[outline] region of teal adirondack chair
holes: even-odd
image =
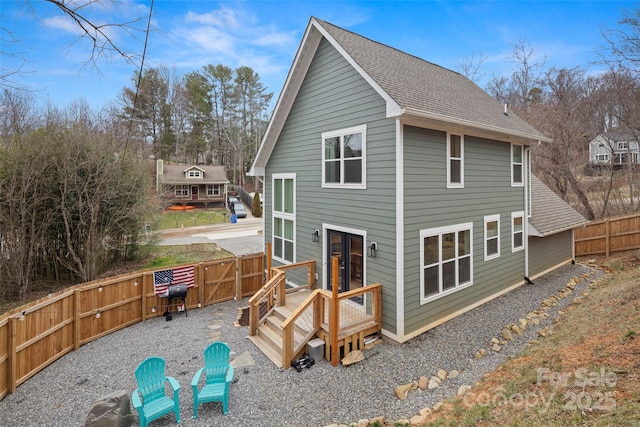
[[[199,369],[193,378],[191,383],[193,391],[194,418],[197,418],[197,410],[199,405],[203,403],[214,402],[221,402],[223,407],[223,412],[226,416],[228,412],[229,389],[234,373],[234,368],[229,364],[230,350],[229,345],[217,341],[210,344],[204,351],[205,361],[205,367]],[[199,388],[204,373],[203,388]]]
[[[176,423],[180,423],[179,396],[180,386],[176,379],[165,375],[165,362],[161,357],[154,356],[146,359],[139,365],[135,372],[138,386],[132,394],[132,402],[134,407],[138,412],[141,427],[146,427],[148,423],[169,413],[174,412],[176,419]],[[173,397],[167,396],[164,388],[167,381],[173,390]]]

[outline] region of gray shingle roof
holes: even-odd
[[[165,184],[224,184],[229,182],[227,178],[225,168],[222,166],[216,166],[170,165],[165,163],[163,166],[163,173],[158,176],[158,182]],[[185,170],[196,168],[203,171],[203,178],[187,178],[185,174]]]
[[[372,79],[403,108],[459,121],[497,128],[509,133],[525,135],[533,139],[547,140],[547,138],[512,111],[504,115],[504,106],[466,77],[460,74],[333,25],[327,22],[314,18]]]
[[[529,233],[534,235],[538,234],[542,237],[559,232],[578,227],[587,223],[586,219],[563,200],[536,177],[532,175],[531,177],[532,207],[531,211],[532,215],[529,219],[529,224],[535,228],[536,233]]]

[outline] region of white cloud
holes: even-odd
[[[227,8],[223,8],[209,13],[201,14],[197,14],[190,11],[186,14],[185,19],[186,23],[196,23],[221,27],[237,28],[241,26],[234,10]]]

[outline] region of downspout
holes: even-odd
[[[526,284],[534,284],[529,278],[529,233],[528,229],[529,227],[530,205],[529,201],[530,187],[530,149],[528,146],[524,150],[525,160],[524,164],[525,166],[524,189],[524,216],[523,220],[524,234],[524,279]]]

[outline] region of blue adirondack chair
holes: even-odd
[[[180,424],[179,395],[180,386],[176,379],[165,375],[165,362],[161,357],[154,356],[146,359],[139,365],[135,372],[138,386],[132,394],[132,402],[134,407],[138,412],[141,427],[146,427],[148,423],[169,413],[174,412],[176,418],[176,422]],[[164,385],[168,382],[173,391],[173,396],[167,396]]]
[[[234,373],[234,368],[229,364],[230,350],[229,345],[217,341],[210,344],[204,351],[205,363],[205,367],[199,369],[193,378],[191,383],[193,391],[194,418],[197,418],[197,410],[199,405],[203,403],[214,402],[221,402],[223,407],[223,412],[226,416],[228,412],[229,389]],[[203,386],[200,390],[200,384],[204,374]]]

